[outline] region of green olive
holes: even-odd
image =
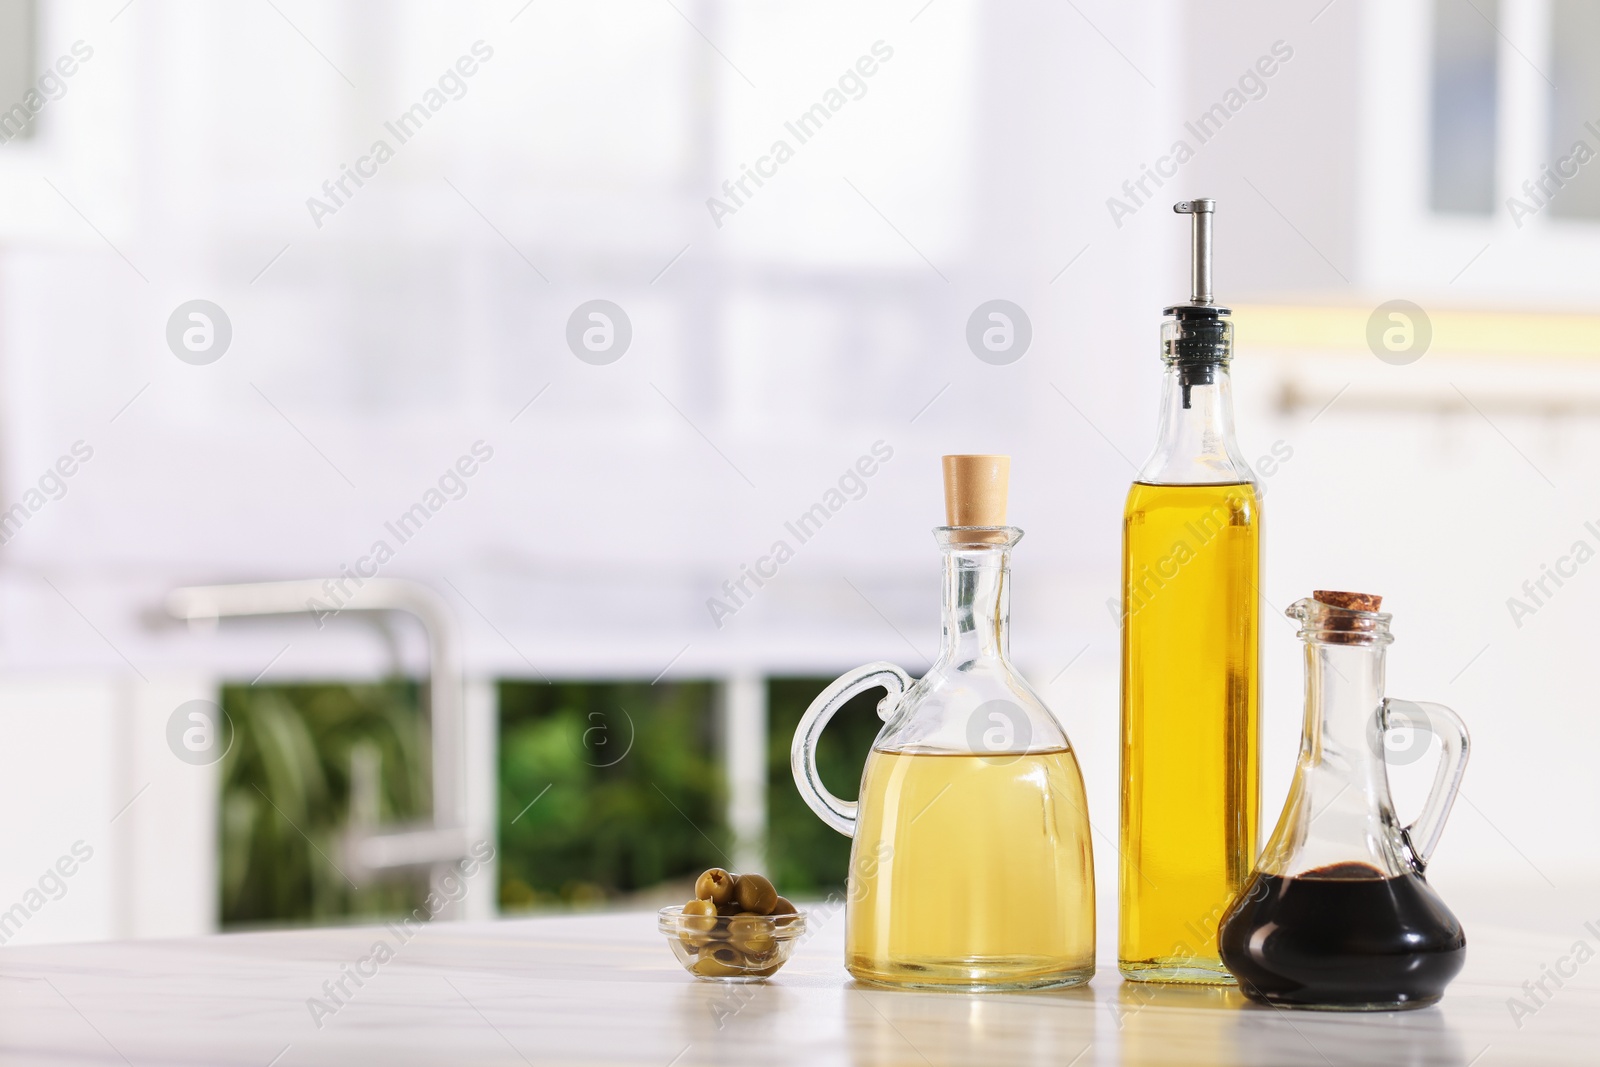
[[[696,899],[685,904],[682,909],[681,929],[692,934],[709,935],[717,924],[716,908],[709,900]]]
[[[738,879],[736,890],[737,899],[740,906],[744,911],[758,915],[767,915],[773,910],[778,899],[778,895],[772,883],[765,877],[755,874],[745,874]]]
[[[713,954],[704,954],[695,963],[691,969],[694,974],[707,977],[730,977],[740,975],[744,973],[741,967],[727,964],[718,959]]]
[[[798,914],[796,906],[786,898],[780,895],[777,899],[775,905],[769,914],[777,918],[777,926],[785,926],[794,921]]]
[[[764,958],[777,946],[772,931],[772,925],[765,917],[750,915],[736,916],[729,920],[729,933],[731,944],[752,957]]]
[[[731,900],[727,902],[716,906],[716,913],[720,916],[735,916],[740,914],[744,911],[736,900]]]
[[[719,905],[725,904],[734,898],[737,880],[736,876],[721,868],[711,868],[702,873],[697,880],[695,887],[695,894],[698,899],[707,900]]]
[[[708,949],[710,956],[726,966],[742,968],[744,961],[742,953],[738,950],[726,944],[720,944]]]
[[[744,954],[725,943],[716,943],[705,946],[692,969],[694,973],[710,977],[725,977],[741,975],[746,971],[747,963]]]

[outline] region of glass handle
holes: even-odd
[[[1424,730],[1439,739],[1442,753],[1430,792],[1418,817],[1399,832],[1419,871],[1424,870],[1442,834],[1444,825],[1459,790],[1470,751],[1470,738],[1464,723],[1451,709],[1439,704],[1386,699],[1381,707],[1379,724],[1380,736],[1394,729]]]
[[[856,821],[857,803],[836,798],[822,783],[816,763],[816,744],[828,722],[847,701],[861,692],[880,687],[888,690],[877,706],[880,719],[887,720],[913,681],[905,671],[890,662],[875,662],[855,669],[838,678],[813,700],[798,724],[791,747],[791,768],[799,793],[809,806],[827,825],[847,836],[853,836]]]

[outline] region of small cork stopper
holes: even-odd
[[[942,458],[945,494],[946,525],[960,527],[996,527],[1005,526],[1010,457],[1003,455],[947,455]]]
[[[1317,601],[1331,607],[1364,612],[1379,612],[1382,599],[1381,595],[1341,591],[1315,590],[1312,597]]]
[[[1357,614],[1340,614],[1336,612],[1328,615],[1322,622],[1322,639],[1329,642],[1348,644],[1370,644],[1374,639],[1372,634],[1382,626],[1374,620]],[[1341,591],[1314,590],[1313,599],[1329,607],[1351,612],[1375,613],[1379,611],[1382,599],[1380,595]]]

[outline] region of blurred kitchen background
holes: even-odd
[[[843,881],[848,844],[805,810],[789,781],[788,740],[804,706],[838,672],[883,657],[920,674],[938,647],[939,455],[964,450],[1013,454],[1012,520],[1028,531],[1015,556],[1014,656],[1067,725],[1091,791],[1104,929],[1115,919],[1118,528],[1125,487],[1154,440],[1160,308],[1186,298],[1188,224],[1172,201],[1217,197],[1217,299],[1236,308],[1238,423],[1266,495],[1264,820],[1269,831],[1287,787],[1300,731],[1301,662],[1283,607],[1315,587],[1375,590],[1396,614],[1389,692],[1455,706],[1475,738],[1465,789],[1430,876],[1452,903],[1470,894],[1487,915],[1544,914],[1600,878],[1594,599],[1600,576],[1600,176],[1600,13],[1578,0],[1376,0],[778,3],[750,0],[396,2],[392,0],[2,0],[0,11],[0,362],[0,910],[6,943],[179,934],[398,914],[422,901],[430,863],[493,844],[452,916],[668,902],[706,865],[766,867],[791,895],[818,898]],[[866,703],[830,730],[824,773],[846,797],[877,724]],[[990,300],[1011,301],[1009,348],[969,345],[969,319]],[[1396,768],[1407,818],[1431,772],[1431,756]],[[306,588],[202,589],[303,579]],[[876,448],[873,476],[840,480]],[[81,842],[73,876],[46,877]]]

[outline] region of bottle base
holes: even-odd
[[[1442,995],[1395,1000],[1363,1002],[1308,1002],[1294,997],[1266,996],[1244,989],[1244,994],[1251,1003],[1267,1007],[1330,1012],[1388,1012],[1417,1010],[1435,1005],[1442,999]]]
[[[1277,1007],[1335,1011],[1402,1011],[1436,1004],[1465,963],[1465,937],[1458,921],[1419,874],[1410,873],[1386,879],[1370,868],[1373,878],[1317,877],[1317,871],[1290,878],[1258,872],[1221,926],[1220,951],[1239,976],[1245,997],[1256,1003]]]
[[[847,962],[846,969],[857,982],[877,988],[926,990],[971,993],[1017,991],[1072,987],[1086,984],[1095,974],[1095,965],[1063,966],[1061,962],[1013,957],[958,960],[930,960],[913,963],[883,963],[879,961],[854,960]]]
[[[1223,986],[1237,986],[1237,981],[1219,960],[1211,961],[1183,958],[1167,960],[1119,960],[1118,967],[1121,975],[1126,981],[1157,983]]]

